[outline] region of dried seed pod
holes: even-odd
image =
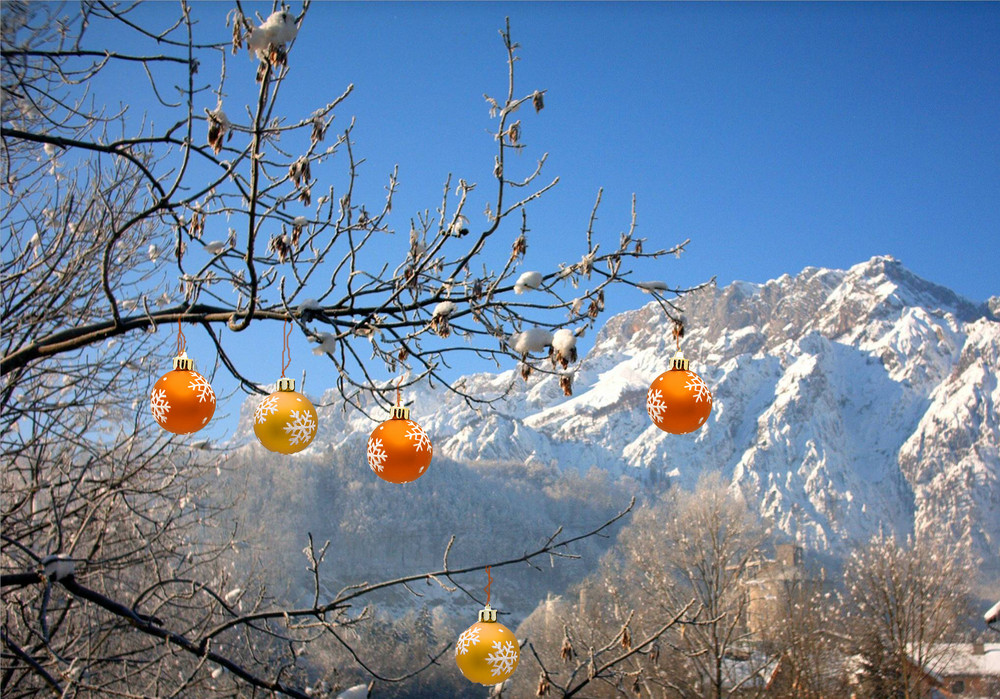
[[[600,313],[600,309],[596,299],[591,299],[590,303],[587,310],[587,316],[592,319],[596,319]]]
[[[268,246],[268,250],[277,256],[279,262],[284,263],[290,258],[293,251],[285,233],[277,236],[273,236],[269,241]]]
[[[612,276],[617,276],[619,270],[621,265],[621,260],[620,255],[614,254],[608,258],[608,264],[609,270]]]
[[[268,58],[269,62],[272,67],[279,68],[287,66],[287,53],[283,45],[271,44],[269,47]]]
[[[315,144],[324,140],[327,127],[327,125],[322,116],[316,115],[312,120],[311,144]]]
[[[518,120],[508,128],[507,134],[508,140],[511,145],[516,145],[519,143],[520,133],[520,121]]]
[[[242,31],[245,20],[244,16],[236,9],[233,19],[232,44],[232,54],[235,55],[239,49],[243,48],[243,31]]]
[[[628,626],[626,625],[623,630],[621,641],[621,646],[626,650],[630,650],[632,646],[630,631]]]
[[[572,396],[572,374],[562,374],[559,379],[559,385],[565,396]]]
[[[536,690],[536,697],[548,696],[550,689],[550,684],[544,671],[540,673],[538,686]]]
[[[518,258],[522,258],[526,255],[527,245],[525,235],[521,233],[512,245],[512,258],[516,259]]]
[[[568,634],[564,634],[560,651],[560,657],[564,662],[569,663],[572,659],[575,653],[570,640]]]
[[[685,319],[682,315],[674,321],[673,334],[674,339],[679,343],[680,339],[684,337],[685,331]]]
[[[214,153],[217,154],[221,151],[224,139],[229,131],[229,137],[231,139],[230,124],[228,119],[220,105],[213,111],[206,111],[209,126],[208,135],[208,142]]]
[[[484,98],[490,106],[490,118],[495,118],[499,110],[499,106],[496,100],[488,95],[484,94]]]
[[[418,291],[419,285],[419,277],[416,265],[408,265],[403,274],[404,278],[404,286],[414,292]]]
[[[308,184],[311,177],[310,162],[305,156],[301,156],[292,163],[289,167],[289,176],[297,188]]]
[[[536,113],[541,111],[544,107],[543,93],[539,91],[534,91],[532,98],[532,102]]]
[[[531,366],[526,363],[522,363],[520,367],[520,373],[523,380],[527,382],[531,374],[532,369]]]
[[[190,235],[195,238],[200,238],[204,229],[204,215],[196,211],[192,216],[189,231]]]
[[[431,327],[437,335],[443,338],[448,338],[451,332],[448,315],[435,315],[431,321]]]
[[[568,368],[569,364],[576,362],[578,356],[576,347],[571,347],[565,349],[553,350],[551,357],[553,366],[559,365],[564,369]]]

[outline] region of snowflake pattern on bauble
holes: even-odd
[[[651,419],[655,422],[659,422],[663,416],[663,412],[667,410],[667,405],[663,402],[663,398],[660,390],[650,387],[647,393],[647,411]]]
[[[214,392],[211,386],[203,376],[193,371],[191,377],[191,382],[189,388],[197,392],[199,399],[199,403],[208,401],[214,404],[216,400]]]
[[[266,420],[267,416],[276,413],[278,408],[277,404],[280,396],[275,393],[266,397],[257,407],[254,414],[256,424],[263,424]]]
[[[479,635],[480,630],[478,626],[474,626],[469,628],[460,635],[457,641],[455,651],[456,657],[467,653],[470,647],[478,644],[480,640]]]
[[[703,399],[707,402],[712,403],[712,394],[701,377],[696,374],[691,373],[685,386],[690,391],[694,394],[695,402],[701,402]]]
[[[387,455],[383,448],[381,439],[369,439],[367,453],[367,457],[369,465],[372,471],[379,473],[383,472],[383,463],[386,459]]]
[[[427,452],[432,452],[432,446],[428,437],[422,428],[416,423],[411,421],[409,431],[404,435],[415,445],[415,451],[422,451],[426,446]]]
[[[519,653],[515,646],[513,641],[494,641],[493,646],[494,652],[487,656],[486,661],[492,668],[492,675],[495,677],[501,677],[509,674],[513,672],[515,664],[519,657]]]
[[[289,444],[293,446],[301,443],[304,445],[309,443],[315,433],[317,425],[310,412],[306,410],[294,410],[290,412],[291,420],[285,424],[283,429],[289,437]]]
[[[155,420],[162,425],[166,422],[167,416],[171,406],[167,400],[167,395],[165,389],[154,389],[151,396],[151,409]]]

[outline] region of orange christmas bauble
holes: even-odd
[[[672,360],[672,368],[655,379],[648,389],[646,405],[648,414],[656,426],[670,434],[684,434],[689,433],[701,427],[710,415],[713,403],[712,393],[699,375],[689,370],[688,361],[678,352]]]
[[[367,459],[371,470],[382,479],[394,483],[407,483],[415,480],[425,473],[432,459],[432,445],[424,430],[415,422],[409,419],[409,409],[397,406],[392,409],[392,417],[374,429],[368,440]]]
[[[509,678],[515,671],[519,661],[519,644],[514,634],[507,627],[495,621],[497,612],[488,606],[480,612],[480,620],[464,631],[457,640],[455,652],[456,662],[463,675],[470,681],[488,686],[498,684]]]
[[[293,454],[303,450],[313,441],[317,431],[317,413],[310,400],[302,394],[294,390],[294,380],[282,377],[278,383],[278,390],[267,396],[256,408],[254,414],[254,430],[257,437],[264,447],[273,452],[285,454]]]
[[[154,418],[161,427],[170,432],[177,434],[188,434],[198,431],[208,423],[214,414],[216,406],[216,398],[212,387],[204,377],[193,369],[193,361],[183,354],[174,359],[174,369],[161,377],[154,386],[150,398],[150,406]]]

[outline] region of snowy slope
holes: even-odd
[[[651,425],[643,405],[648,384],[665,369],[674,347],[668,323],[654,304],[610,318],[577,368],[573,397],[564,397],[552,377],[534,377],[526,384],[510,372],[464,376],[465,389],[484,396],[507,395],[509,399],[479,414],[445,391],[422,387],[409,396],[419,408],[419,421],[434,440],[436,450],[460,462],[497,461],[555,463],[564,468],[655,469],[689,488],[705,468],[719,469],[781,529],[812,549],[837,552],[881,528],[898,533],[947,534],[961,539],[975,556],[994,566],[1000,541],[1000,426],[996,412],[1000,398],[995,367],[1000,365],[1000,323],[988,304],[975,304],[912,274],[893,258],[879,256],[845,271],[811,268],[761,284],[737,282],[721,289],[708,289],[685,300],[688,329],[682,349],[715,392],[715,406],[707,426],[689,436],[669,436]],[[374,423],[361,416],[326,410],[314,450],[365,438]]]

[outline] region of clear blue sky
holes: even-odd
[[[979,302],[1000,291],[1000,5],[993,3],[751,3],[747,4],[571,3],[318,3],[313,4],[290,58],[292,70],[284,91],[291,117],[302,117],[354,82],[356,92],[337,112],[336,130],[356,115],[355,152],[366,159],[360,191],[370,203],[382,202],[387,173],[400,164],[400,188],[393,210],[402,250],[411,214],[437,205],[446,175],[482,183],[470,212],[481,213],[490,186],[494,149],[484,91],[500,98],[506,86],[505,54],[497,31],[509,14],[515,38],[521,45],[516,92],[547,89],[543,113],[520,112],[527,151],[514,166],[528,173],[542,151],[550,154],[546,172],[562,179],[558,188],[531,207],[527,269],[548,269],[563,259],[579,259],[583,232],[598,187],[606,188],[598,232],[610,244],[627,225],[631,193],[638,196],[639,232],[661,247],[691,237],[688,254],[642,267],[637,277],[690,285],[717,275],[720,285],[736,279],[762,282],[810,265],[845,268],[878,254],[892,254],[918,274]],[[231,115],[252,99],[254,62],[245,53],[228,57],[231,93],[224,106]],[[194,4],[203,38],[225,39],[228,3]],[[649,298],[624,291],[608,301],[611,312],[637,307]],[[316,367],[300,339],[294,350],[297,361]],[[267,16],[272,5],[244,3],[245,10]],[[142,10],[175,15],[175,5],[156,4]],[[219,68],[203,65],[200,75],[211,81]]]
[[[341,114],[358,116],[358,151],[366,155],[373,193],[380,194],[384,174],[399,162],[402,186],[395,210],[401,214],[437,204],[441,183],[449,170],[471,181],[488,182],[493,150],[483,92],[499,95],[505,86],[504,54],[497,32],[507,14],[522,48],[517,80],[521,90],[547,89],[546,108],[538,117],[524,113],[525,169],[542,150],[551,153],[547,171],[563,178],[557,190],[532,209],[534,238],[582,232],[597,187],[606,187],[601,227],[611,240],[626,224],[631,193],[638,195],[640,232],[664,246],[691,236],[689,254],[643,275],[691,284],[716,274],[721,284],[736,279],[760,282],[813,265],[843,268],[877,254],[893,254],[915,272],[978,301],[1000,291],[1000,47],[1000,4],[911,4],[407,3],[321,3],[314,5],[295,49],[293,68],[306,61],[330,93],[353,81],[357,90]],[[622,299],[624,307],[637,305],[639,298]]]

